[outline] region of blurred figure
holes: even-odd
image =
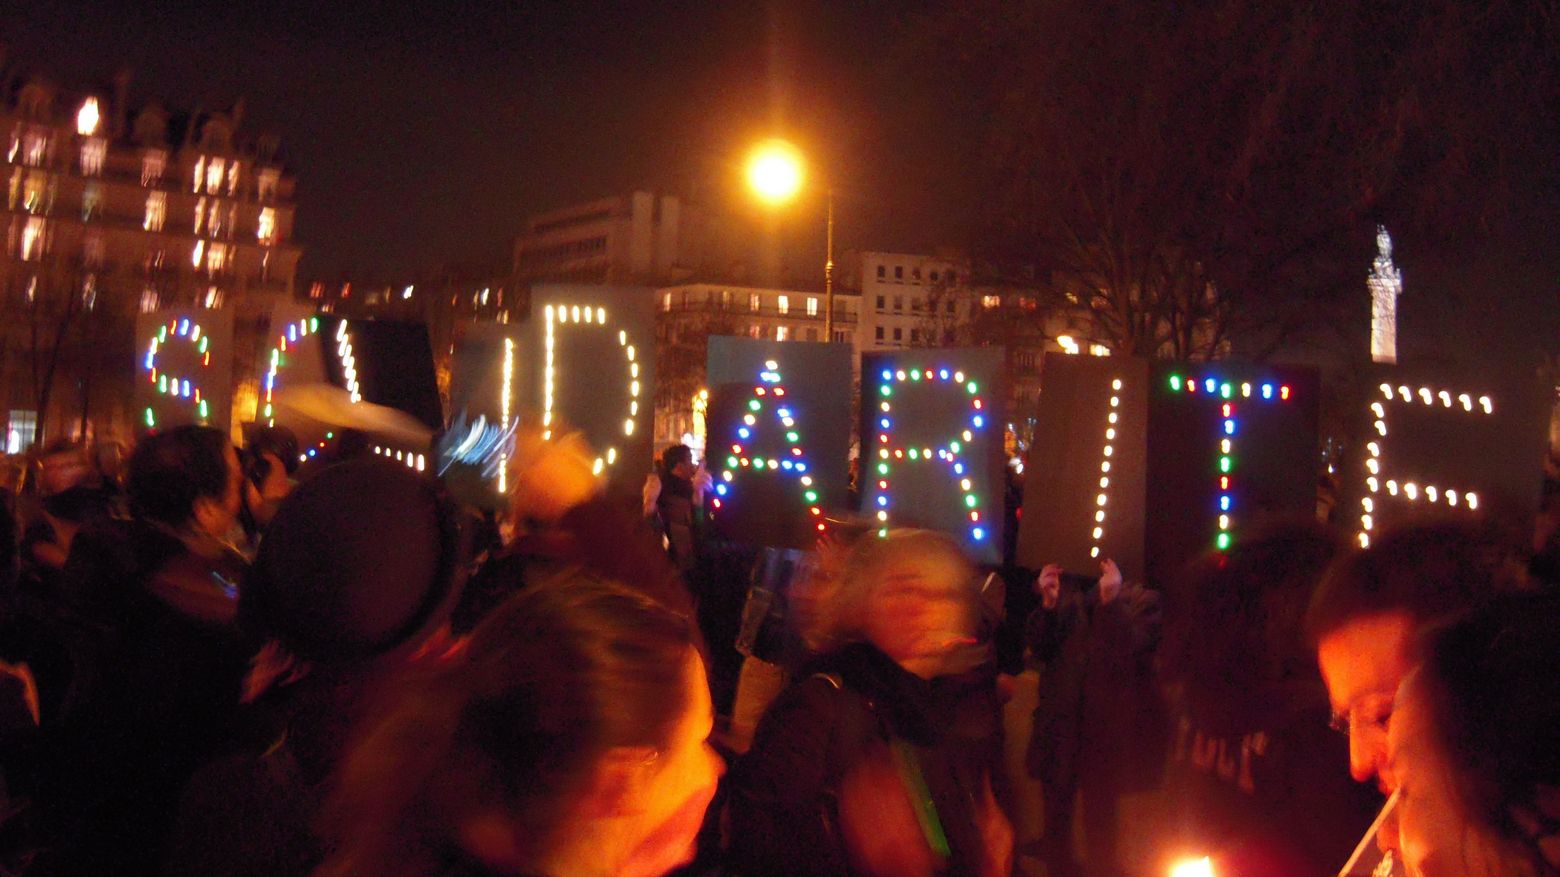
[[[659,476],[660,486],[656,506],[661,531],[666,537],[670,556],[680,569],[687,571],[693,567],[699,553],[699,534],[703,509],[703,493],[708,488],[709,476],[693,463],[692,450],[685,445],[678,444],[667,447],[661,455]]]
[[[285,427],[257,427],[251,431],[241,457],[246,478],[243,521],[246,534],[252,542],[256,542],[270,522],[282,500],[290,493],[294,485],[291,478],[300,465],[298,439],[292,431]]]
[[[328,822],[334,853],[319,873],[326,875],[468,875],[601,874],[654,877],[687,861],[722,765],[706,742],[714,721],[706,682],[689,621],[625,586],[576,573],[526,589],[493,612],[475,631],[463,656],[426,685],[410,688],[350,753]]]
[[[1083,873],[1073,854],[1074,799],[1080,803],[1089,874],[1108,875],[1122,873],[1116,850],[1116,828],[1119,799],[1125,794],[1159,787],[1163,773],[1168,723],[1153,675],[1152,660],[1161,633],[1162,609],[1159,594],[1138,584],[1126,585],[1115,561],[1104,560],[1097,585],[1064,575],[1060,565],[1047,565],[1034,582],[1042,603],[1028,618],[1026,636],[1030,653],[1042,666],[1027,766],[1031,776],[1040,780],[1044,797],[1044,831],[1039,851],[1052,877]]]
[[[236,628],[237,587],[245,565],[224,537],[238,516],[242,476],[235,451],[220,430],[188,425],[145,436],[130,459],[127,489],[133,520],[108,522],[82,531],[74,540],[63,578],[71,603],[67,610],[75,662],[59,721],[51,735],[50,781],[39,791],[49,804],[56,838],[39,872],[150,874],[156,867],[182,785],[229,735],[248,648]]]
[[[1353,549],[1333,565],[1313,596],[1305,619],[1330,700],[1333,727],[1348,736],[1350,773],[1359,783],[1373,780],[1385,795],[1397,790],[1398,781],[1387,758],[1387,732],[1401,682],[1418,659],[1414,644],[1422,630],[1454,620],[1502,592],[1526,587],[1525,575],[1513,552],[1486,526],[1477,522],[1440,522],[1415,525],[1378,536],[1368,549]],[[1381,833],[1392,836],[1390,824]]]
[[[1560,595],[1549,593],[1504,596],[1461,622],[1432,635],[1424,647],[1424,662],[1402,685],[1387,739],[1391,769],[1399,784],[1398,841],[1409,874],[1418,877],[1547,877],[1560,874],[1560,673]]]
[[[241,620],[265,645],[254,658],[244,687],[248,732],[239,753],[203,766],[184,793],[166,874],[304,875],[320,862],[323,852],[313,827],[331,775],[337,768],[351,732],[380,692],[442,660],[451,647],[444,635],[463,575],[463,540],[456,512],[433,482],[390,460],[368,458],[327,467],[285,499],[272,520],[240,599]]]
[[[1160,654],[1163,680],[1170,692],[1175,722],[1168,780],[1168,840],[1180,854],[1211,857],[1215,873],[1303,877],[1333,872],[1346,858],[1382,802],[1372,791],[1352,782],[1346,767],[1348,741],[1327,729],[1328,698],[1304,637],[1302,621],[1312,591],[1341,546],[1328,530],[1316,522],[1301,522],[1279,529],[1250,533],[1227,552],[1210,554],[1187,570],[1184,603],[1172,616]]]
[[[850,554],[824,605],[809,607],[815,623],[804,639],[827,649],[770,708],[761,721],[753,745],[734,776],[730,815],[732,865],[746,877],[770,875],[999,875],[1011,870],[1012,831],[992,792],[991,777],[1000,757],[1000,714],[991,646],[976,639],[981,615],[975,571],[955,542],[942,535],[923,531],[893,531],[885,538],[865,538]]]

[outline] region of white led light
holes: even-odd
[[[1493,410],[1492,399],[1488,396],[1480,396],[1478,402],[1485,414],[1492,414]]]
[[[1469,491],[1465,496],[1467,507],[1474,510],[1478,509],[1479,501],[1477,495]]]

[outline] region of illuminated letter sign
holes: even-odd
[[[276,340],[267,355],[265,362],[265,373],[260,388],[260,406],[259,419],[265,421],[268,426],[276,426],[275,395],[280,383],[280,376],[298,353],[302,343],[319,330],[319,317],[313,316],[287,323],[283,329],[273,331],[273,336]],[[323,373],[303,376],[304,382],[323,380]],[[345,320],[340,327],[345,329]]]
[[[840,510],[844,504],[849,433],[850,381],[840,379],[850,373],[850,345],[794,342],[773,342],[727,337],[711,337],[707,372],[710,382],[708,469],[714,478],[713,492],[705,500],[714,538],[753,545],[802,548],[810,547],[827,524],[828,512]]]
[[[992,379],[1000,373],[1001,351],[992,349],[950,349],[903,354],[870,354],[863,358],[862,419],[863,453],[860,475],[862,510],[876,525],[880,537],[893,527],[908,526],[940,530],[958,539],[972,555],[985,562],[1000,562],[1002,525],[1001,453],[1004,420]]]
[[[523,387],[525,407],[539,416],[544,438],[577,429],[597,454],[594,469],[636,492],[652,461],[654,321],[652,290],[630,287],[545,285],[533,288],[531,300],[532,318],[524,336],[525,344],[515,368]]]
[[[1314,372],[1297,368],[1252,366],[1226,362],[1192,365],[1142,362],[1121,358],[1048,357],[1039,420],[1027,477],[1021,561],[1033,566],[1055,561],[1081,573],[1096,573],[1098,558],[1113,557],[1132,575],[1163,585],[1199,552],[1228,550],[1247,526],[1276,515],[1314,513],[1317,458],[1317,381]]]
[[[1510,512],[1528,516],[1536,507],[1543,456],[1545,411],[1542,387],[1517,385],[1515,381],[1472,377],[1429,377],[1414,370],[1382,366],[1373,371],[1375,379],[1362,406],[1365,416],[1344,481],[1351,488],[1340,509],[1339,522],[1351,528],[1359,544],[1366,547],[1381,528],[1416,512],[1447,514],[1477,512],[1497,502]]]
[[[138,364],[141,378],[137,383],[136,401],[141,412],[139,420],[142,428],[153,429],[188,423],[210,424],[226,431],[229,427],[231,388],[231,313],[205,310],[188,312],[165,312],[142,315],[137,324],[142,343]]]
[[[524,370],[521,348],[521,326],[497,323],[465,325],[458,338],[451,371],[450,394],[451,421],[438,449],[438,472],[445,482],[463,501],[490,508],[502,508],[509,486],[508,463],[521,410],[517,394]]]
[[[802,447],[799,428],[786,399],[786,393],[776,360],[768,360],[743,414],[742,423],[736,430],[737,440],[731,443],[714,487],[715,497],[710,500],[712,517],[718,513],[735,484],[736,477],[747,472],[790,475],[794,478],[816,528],[820,533],[826,530],[815,480],[808,472],[808,463]],[[756,431],[761,429],[759,422],[760,417],[777,422],[766,425],[783,433],[785,442],[781,450],[767,458],[751,454],[748,449]]]

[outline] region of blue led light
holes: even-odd
[[[1215,392],[1218,383],[1212,378],[1207,378],[1204,384],[1206,391],[1211,394]]]
[[[890,420],[887,418],[882,418],[879,422],[880,427],[885,430],[890,428],[891,424]]]
[[[795,464],[795,470],[798,472],[807,472],[807,465],[799,462]]]
[[[881,372],[882,380],[887,381],[892,380],[893,376],[892,371],[886,369]]]
[[[942,380],[948,380],[950,376],[949,370],[945,369],[941,369],[938,373],[939,378]]]
[[[877,505],[880,507],[886,507],[888,503],[887,497],[883,495],[879,495],[877,498]]]
[[[953,467],[954,473],[960,475],[964,474],[964,467],[962,463],[956,463]]]
[[[777,411],[777,416],[783,419],[792,417],[790,410],[787,408],[782,408]]]
[[[1235,421],[1232,419],[1228,419],[1224,421],[1224,430],[1227,436],[1235,434]]]
[[[1271,399],[1273,394],[1273,386],[1270,384],[1263,384],[1261,388],[1261,394],[1264,399]]]
[[[782,468],[789,470],[793,469],[793,464],[791,460],[784,460],[781,464]]]
[[[743,439],[747,439],[751,437],[751,432],[747,427],[743,427],[738,430],[739,437]]]
[[[979,415],[975,415],[972,419],[972,423],[976,428],[980,428],[984,426],[984,421],[983,417]]]
[[[1219,506],[1221,511],[1229,511],[1231,504],[1230,498],[1228,495],[1220,496]]]
[[[725,496],[728,490],[726,484],[722,483],[716,485],[716,491],[718,495]]]
[[[984,528],[976,527],[972,529],[972,537],[977,541],[983,541],[985,537],[985,533]]]

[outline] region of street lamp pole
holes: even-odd
[[[824,338],[825,342],[832,342],[834,338],[833,330],[834,314],[833,287],[834,251],[834,196],[832,186],[827,189],[826,253],[825,272],[825,329]]]

